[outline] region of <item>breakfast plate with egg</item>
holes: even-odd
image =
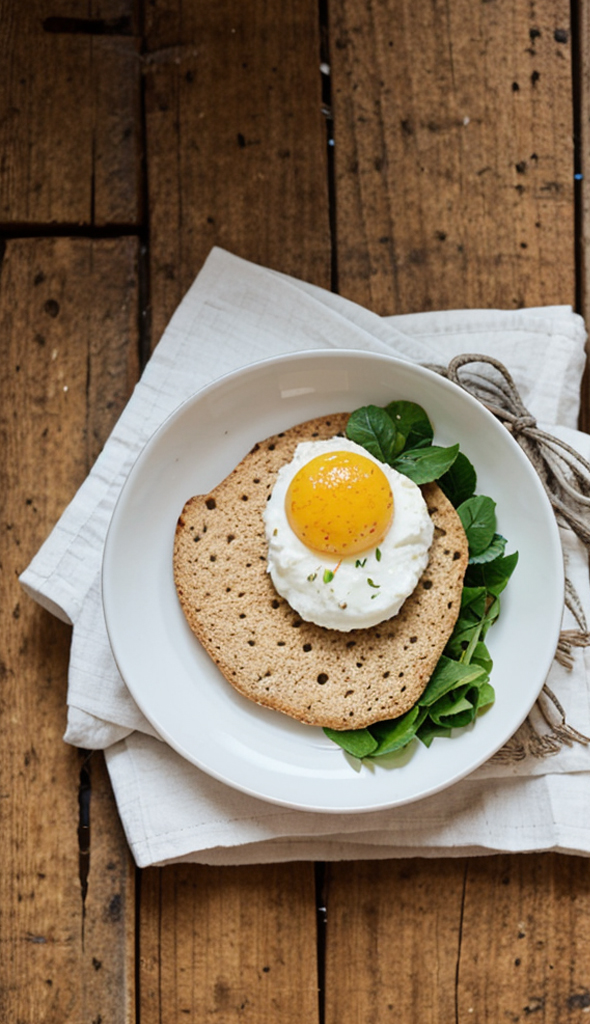
[[[505,743],[527,716],[549,671],[559,635],[563,605],[562,553],[555,518],[535,471],[511,436],[479,402],[435,372],[382,355],[359,352],[317,351],[269,359],[223,377],[183,403],[149,440],[126,481],[113,515],[103,560],[103,599],[108,635],[119,670],[134,699],[162,739],[189,761],[233,788],[281,805],[317,812],[363,812],[403,804],[434,794],[471,773]],[[493,497],[497,519],[492,546],[507,536],[519,562],[502,597],[502,613],[487,636],[493,688],[480,684],[483,710],[466,729],[432,731],[427,744],[415,739],[390,755],[365,761],[333,742],[330,735],[360,737],[383,721],[423,720],[441,658],[462,606],[462,590],[469,554],[463,523],[437,481],[419,484],[395,468],[404,454],[388,465],[346,432],[355,410],[387,407],[393,402],[420,405],[435,431],[432,451],[456,453],[456,445],[477,470],[478,492]],[[454,707],[463,710],[470,698],[485,650],[457,693]]]

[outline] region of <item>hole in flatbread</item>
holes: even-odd
[[[318,684],[323,685],[327,682],[329,678],[327,674],[322,672],[317,676],[317,680]]]
[[[278,608],[280,603],[277,599],[273,599],[271,603],[271,607],[274,609]]]
[[[227,539],[227,543],[231,543],[235,538],[235,535],[233,534],[228,534]]]
[[[390,673],[390,671],[388,670],[383,673],[383,678],[385,679],[389,677]]]
[[[459,560],[461,557],[461,553],[457,551],[455,551],[453,555],[453,560]]]
[[[212,510],[216,508],[216,502],[215,498],[210,498],[206,499],[206,502],[205,502],[207,509]]]
[[[255,646],[255,640],[250,639],[249,641],[248,639],[248,645],[252,647]]]
[[[424,580],[422,584],[422,586],[424,590],[428,590],[432,588],[433,582],[432,584],[432,580]]]
[[[312,646],[311,643],[306,643],[304,644],[303,645],[303,651],[308,652],[312,650]]]

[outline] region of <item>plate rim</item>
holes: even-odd
[[[341,806],[314,806],[285,797],[269,796],[202,763],[171,735],[170,731],[152,717],[138,693],[138,688],[125,677],[113,638],[112,619],[110,624],[109,601],[105,596],[108,590],[109,562],[112,540],[126,495],[154,446],[190,408],[218,390],[222,390],[234,381],[255,376],[261,371],[303,360],[348,359],[382,362],[390,366],[398,365],[419,376],[423,375],[451,393],[460,393],[463,400],[475,407],[496,426],[503,426],[486,407],[467,391],[430,367],[393,355],[359,349],[343,349],[319,348],[275,355],[249,363],[221,375],[181,400],[153,431],[138,452],[117,496],[110,518],[105,538],[101,564],[101,595],[108,641],[123,682],[141,711],[162,739],[184,759],[220,782],[252,797],[286,808],[318,813],[339,814],[364,814],[411,804],[442,792],[473,773],[493,755],[521,725],[534,705],[542,684],[508,737],[504,736],[493,750],[487,750],[481,758],[423,793],[367,805]],[[511,437],[514,452],[529,469],[529,478],[536,480],[538,491],[545,503],[545,511],[549,513],[553,545],[557,552],[562,552],[558,524],[541,482],[518,442]],[[554,602],[562,609],[566,575],[562,570],[556,583],[559,587],[559,599]],[[561,625],[561,616],[555,613],[554,636],[556,646]],[[545,679],[554,659],[553,655],[547,658]]]

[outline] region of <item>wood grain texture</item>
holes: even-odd
[[[569,7],[567,0],[539,0],[529,5],[514,0],[486,3],[457,0],[425,4],[404,0],[337,0],[329,5],[335,149],[339,291],[383,314],[456,307],[512,307],[574,301],[573,129]]]
[[[313,866],[293,864],[257,866],[226,869],[185,865],[162,870],[146,869],[142,874],[142,901],[140,966],[140,1017],[142,1024],[174,1024],[181,1020],[252,1024],[314,1024],[318,1019],[318,998],[316,976],[315,909],[307,894],[313,883]]]
[[[576,77],[574,83],[575,93],[574,100],[578,114],[577,122],[578,142],[578,178],[576,182],[577,197],[579,242],[577,250],[579,289],[579,312],[585,317],[586,323],[590,322],[590,258],[589,254],[590,242],[590,12],[587,3],[582,0],[577,0],[573,7],[576,17],[576,36],[572,41],[574,52]],[[587,365],[582,387],[580,422],[581,429],[590,432],[590,367]],[[590,344],[587,342],[587,353],[590,354]]]
[[[546,854],[533,856],[502,856],[469,861],[467,870],[462,927],[462,938],[458,959],[457,1022],[492,1021],[520,1022],[536,1019],[557,1024],[585,1021],[590,1007],[590,865],[587,859]]]
[[[355,1024],[359,1022],[418,1021],[430,1024],[509,1021],[515,1024],[534,1018],[555,1024],[584,1020],[590,1005],[590,866],[586,859],[549,855],[503,856],[454,860],[421,860],[333,865],[328,868],[327,901],[326,1024]]]
[[[141,0],[0,0],[0,45],[5,58],[0,76],[0,225],[93,226],[95,231],[142,223],[140,74],[145,82],[153,343],[214,245],[329,287],[331,259],[325,127],[321,111],[318,6],[314,0]],[[125,1024],[134,1020],[135,877],[100,753],[88,759],[62,743],[70,630],[23,596],[17,578],[90,468],[137,377],[137,239],[61,239],[9,241],[0,282],[2,492],[0,593],[5,614],[0,672],[0,1020],[22,1024]],[[328,0],[336,156],[337,262],[342,293],[383,313],[466,305],[506,306],[574,300],[571,35],[567,0],[431,0]],[[589,866],[585,859],[542,856],[331,864],[327,869],[326,971],[319,1014],[314,873],[309,863],[245,868],[173,867],[143,871],[139,896],[139,1011],[142,1024],[177,1024],[178,1020],[258,1024],[380,1024],[384,1021],[582,1023],[590,1007]],[[586,174],[590,96],[587,10],[575,0],[580,44],[581,146]],[[90,787],[90,831],[80,827],[80,784]],[[587,189],[584,185],[583,247],[589,243]]]
[[[181,5],[170,1],[151,5],[147,13],[147,49],[145,60],[147,145],[151,251],[151,288],[154,343],[214,244],[224,247],[238,255],[322,285],[329,285],[330,265],[325,128],[321,107],[319,23],[316,3],[309,0],[297,3],[227,0],[218,3]]]
[[[330,257],[325,127],[322,114],[318,16],[315,2],[293,3],[228,0],[215,4],[181,4],[174,0],[161,1],[146,8],[145,84],[150,228],[150,281],[154,344],[214,244],[223,246],[236,254],[324,285],[329,283]],[[314,877],[311,865],[280,865],[262,869],[175,867],[144,873],[141,894],[141,1023],[177,1021],[184,1012],[191,1019],[248,1020],[255,1024],[317,1020],[317,984]]]
[[[567,3],[410,4],[402,0],[374,0],[367,4],[338,0],[330,5],[330,35],[335,144],[338,281],[342,293],[382,313],[453,307],[514,307],[575,300],[571,45]],[[325,1001],[327,1024],[392,1020],[446,1022],[542,1020],[553,1022],[582,1020],[590,1001],[586,919],[589,908],[589,863],[582,859],[534,855],[457,861],[433,860],[328,867]],[[343,979],[341,964],[351,967]]]
[[[5,610],[2,663],[0,783],[0,1019],[25,1024],[65,1024],[104,1019],[120,1024],[128,1019],[133,990],[134,874],[100,754],[94,755],[90,769],[90,860],[81,852],[78,838],[80,777],[84,766],[79,753],[63,743],[70,630],[24,595],[17,579],[82,481],[123,403],[137,372],[134,288],[136,244],[133,240],[108,241],[32,239],[7,243],[0,285],[0,332],[3,339],[0,418],[3,497],[1,529],[2,606]],[[88,829],[79,835],[84,850],[88,841]],[[109,352],[107,373],[102,348]]]
[[[325,1006],[325,1024],[394,1024],[398,1022],[440,1024],[455,1020],[455,975],[461,939],[461,923],[465,860],[444,860],[432,861],[417,859],[412,861],[377,861],[330,865],[327,870],[326,898],[327,902]]]
[[[56,223],[73,225],[138,224],[142,215],[140,187],[141,153],[140,88],[141,72],[138,42],[133,33],[132,0],[89,5],[81,2],[48,4],[42,0],[21,3],[16,0],[2,0],[0,7],[0,48],[5,60],[0,82],[0,217],[0,225]]]

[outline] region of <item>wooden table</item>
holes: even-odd
[[[0,1020],[9,1024],[176,1024],[180,1021],[273,1024],[582,1022],[590,1009],[590,872],[587,860],[553,855],[218,868],[182,866],[136,872],[124,840],[101,755],[77,751],[62,743],[70,630],[24,596],[16,580],[90,469],[162,330],[213,245],[335,290],[381,314],[456,307],[506,307],[571,302],[583,314],[587,305],[588,190],[581,179],[590,143],[590,14],[581,0],[326,0],[1,0],[0,165],[2,404],[1,408],[3,649],[1,659]],[[590,405],[585,391],[583,427],[590,428]]]

